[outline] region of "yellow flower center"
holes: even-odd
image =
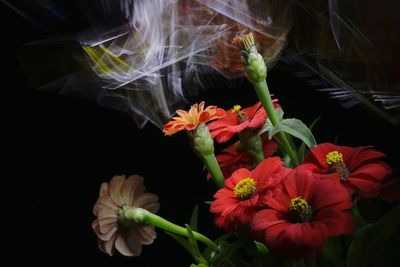
[[[238,113],[236,112],[239,112],[241,110],[241,106],[240,105],[236,105],[234,106],[233,107],[232,112]]]
[[[242,110],[241,112],[241,106],[239,105],[234,105],[232,109],[232,113],[236,113],[236,115],[237,123],[240,124],[246,121],[248,121],[250,120],[247,116]]]
[[[350,171],[346,165],[343,160],[343,154],[337,151],[330,151],[326,156],[326,158],[325,163],[329,165],[329,171],[332,172],[336,172],[340,174],[341,181],[346,181],[347,177],[351,175]]]
[[[304,199],[300,197],[296,197],[290,200],[290,205],[289,205],[291,209],[296,211],[300,212],[305,209],[308,205],[307,201]]]
[[[241,199],[247,199],[251,197],[255,191],[256,189],[256,181],[253,179],[249,177],[242,179],[239,183],[238,182],[234,188],[234,194]]]
[[[337,151],[330,151],[326,156],[326,160],[325,162],[329,165],[333,165],[338,163],[343,162],[343,154]]]
[[[289,219],[294,222],[303,222],[312,220],[313,211],[312,208],[305,199],[299,196],[290,200],[289,207]]]

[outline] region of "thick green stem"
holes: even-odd
[[[239,135],[240,142],[247,152],[249,152],[256,164],[259,164],[263,159],[264,161],[264,155],[262,147],[262,142],[261,137],[257,134],[251,133],[247,134],[246,130],[242,132]]]
[[[144,209],[140,208],[132,208],[125,209],[124,215],[125,219],[132,220],[137,223],[142,224],[149,224],[169,232],[183,236],[189,236],[186,228],[177,225],[168,221],[163,218]],[[214,249],[218,249],[217,245],[211,240],[207,237],[195,231],[192,231],[195,239],[201,242]]]
[[[273,104],[266,81],[267,73],[267,68],[263,58],[257,51],[256,46],[252,32],[241,37],[234,38],[233,42],[240,48],[241,60],[244,64],[245,68],[245,74],[248,79],[253,85],[260,100],[270,119],[274,127],[280,122],[277,114],[274,108]],[[292,165],[296,166],[300,164],[296,154],[292,148],[288,139],[285,133],[279,131],[278,136],[281,145],[289,156],[291,160]]]
[[[258,97],[267,113],[270,120],[273,126],[276,126],[280,121],[273,104],[271,96],[269,92],[268,86],[265,80],[261,82],[253,83],[255,89]],[[285,151],[289,156],[294,167],[299,165],[299,161],[295,152],[291,146],[287,137],[285,133],[279,131],[278,138]]]
[[[225,186],[224,181],[225,179],[223,175],[219,165],[216,159],[214,152],[213,140],[207,127],[204,123],[200,123],[196,129],[187,132],[193,149],[196,155],[201,159],[213,178],[213,180],[218,187],[218,188],[222,188]]]
[[[208,171],[209,171],[214,181],[218,188],[223,188],[225,185],[225,179],[214,153],[213,153],[206,155],[202,155],[201,158]]]

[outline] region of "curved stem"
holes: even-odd
[[[144,209],[140,208],[135,208],[134,207],[127,209],[124,213],[125,219],[130,219],[137,223],[144,224],[149,224],[169,232],[183,236],[188,237],[188,233],[186,228],[182,227],[171,222],[163,218]],[[211,240],[207,237],[202,234],[195,231],[192,231],[195,239],[201,242],[214,249],[218,249],[217,245]]]
[[[225,185],[225,179],[214,153],[213,153],[206,155],[202,155],[201,158],[208,171],[209,171],[214,181],[218,188],[223,188]]]

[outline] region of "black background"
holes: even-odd
[[[150,124],[140,131],[127,114],[100,107],[92,100],[62,97],[37,90],[31,85],[21,70],[16,56],[22,44],[42,38],[44,34],[32,28],[10,10],[1,5],[3,25],[2,52],[2,131],[3,173],[1,191],[3,212],[1,217],[4,224],[3,253],[7,257],[0,260],[9,262],[2,266],[168,266],[190,266],[191,258],[180,246],[159,230],[155,244],[144,247],[142,255],[137,258],[128,258],[117,255],[110,257],[97,249],[96,237],[91,228],[91,223],[94,218],[91,211],[97,197],[99,186],[116,174],[139,174],[145,177],[145,183],[148,191],[159,195],[161,204],[160,215],[181,225],[188,222],[194,205],[200,204],[200,231],[215,237],[220,233],[213,228],[212,220],[203,201],[212,199],[214,185],[206,180],[201,163],[193,154],[187,142],[186,135],[181,133],[170,138],[164,137],[161,131]],[[279,64],[267,74],[270,88],[278,98],[288,117],[297,117],[309,125],[318,115],[323,117],[314,130],[318,142],[332,141],[337,135],[341,145],[371,145],[388,155],[387,161],[397,170],[399,161],[399,128],[390,124],[361,107],[356,107],[346,110],[326,95],[311,89],[290,72],[282,70]],[[245,81],[240,81],[235,88],[211,88],[194,100],[218,105],[227,109],[236,104],[248,107],[257,101],[255,93]]]

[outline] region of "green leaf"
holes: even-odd
[[[274,128],[274,125],[273,127],[272,123],[269,118],[268,118],[264,124],[264,126],[259,130],[258,135],[259,135],[265,132],[269,132],[270,130]],[[278,116],[280,122],[282,120],[284,113],[282,109],[281,108],[275,109]]]
[[[293,136],[298,138],[304,142],[309,148],[312,148],[316,146],[316,141],[308,127],[301,121],[297,119],[285,119],[281,121],[281,123],[277,125],[269,131],[268,136],[269,139],[273,139],[271,138],[276,134],[280,132],[285,132]]]
[[[269,249],[262,243],[255,241],[254,242],[256,246],[257,251],[262,254],[269,254]]]
[[[198,227],[198,206],[196,205],[193,210],[192,213],[189,225],[191,226],[189,227],[195,231],[197,231]]]
[[[284,114],[284,112],[282,108],[278,108],[277,110],[276,108],[276,113],[280,121],[282,121]]]
[[[356,233],[355,237],[350,246],[348,258],[348,266],[355,267],[374,266],[372,267],[385,266],[396,266],[398,263],[398,249],[400,246],[400,206],[397,206],[384,215],[378,222],[368,225],[364,227]]]
[[[298,150],[298,153],[299,161],[302,162],[304,161],[305,154],[306,144],[303,142],[300,146]],[[309,130],[312,131],[316,124],[321,118],[321,116],[318,117],[313,121],[309,127]]]
[[[213,201],[204,201],[205,204],[210,205],[211,205]]]
[[[200,251],[197,244],[197,240],[196,240],[192,231],[189,225],[185,224],[186,230],[187,228],[188,236],[188,240],[190,245],[193,252],[193,257],[199,262],[203,262],[206,260],[204,260]]]

